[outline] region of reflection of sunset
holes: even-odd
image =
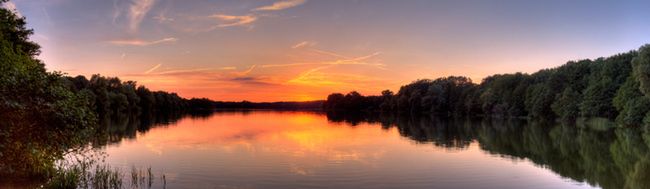
[[[513,179],[515,174],[520,179],[532,179],[525,182],[539,182],[558,179],[556,175],[539,173],[539,168],[526,161],[519,161],[515,164],[510,160],[487,154],[479,149],[478,144],[474,142],[461,150],[453,150],[428,143],[415,142],[401,136],[396,128],[382,129],[379,124],[361,123],[354,126],[329,122],[325,116],[317,113],[299,112],[252,111],[247,113],[235,112],[221,112],[204,119],[182,119],[170,126],[154,128],[140,135],[134,141],[123,141],[118,145],[110,146],[106,149],[111,164],[126,166],[133,164],[144,166],[151,166],[160,171],[175,175],[175,179],[189,181],[195,183],[209,183],[234,182],[233,186],[246,186],[251,178],[273,181],[292,181],[309,183],[311,179],[333,179],[348,180],[353,178],[362,181],[366,179],[382,183],[394,183],[409,182],[409,184],[428,183],[432,180],[452,180],[460,178],[475,179]]]
[[[252,152],[263,150],[274,153],[282,153],[297,157],[313,156],[333,160],[358,160],[372,158],[377,154],[369,154],[346,147],[365,145],[375,142],[375,137],[381,137],[386,134],[373,127],[361,126],[351,130],[345,126],[336,127],[328,126],[328,122],[315,114],[307,113],[287,113],[278,115],[270,113],[257,113],[256,121],[248,119],[246,115],[240,114],[221,116],[214,116],[207,120],[191,120],[187,119],[179,122],[177,126],[163,129],[156,129],[140,137],[139,141],[145,143],[148,149],[158,154],[164,154],[165,149],[176,148],[185,148],[211,150],[222,150],[229,153],[237,149]],[[263,120],[264,124],[259,123],[259,119]]]

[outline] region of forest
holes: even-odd
[[[301,102],[254,103],[245,101],[239,102],[219,102],[206,99],[186,99],[174,93],[162,91],[153,91],[133,81],[123,81],[116,77],[107,77],[96,74],[88,78],[81,76],[72,77],[58,71],[47,71],[43,62],[36,57],[40,54],[40,46],[29,39],[34,30],[26,28],[25,18],[18,15],[2,6],[0,13],[0,121],[0,178],[48,178],[56,173],[55,162],[73,149],[86,145],[107,131],[116,128],[107,128],[109,124],[101,124],[117,117],[130,117],[136,120],[149,120],[153,117],[161,117],[167,120],[189,112],[210,110],[218,108],[272,108],[295,109],[320,108],[323,101]],[[0,0],[0,4],[8,2],[6,0]]]
[[[638,50],[593,60],[571,61],[556,68],[546,69],[530,74],[522,73],[493,75],[486,78],[478,85],[465,76],[451,76],[433,80],[421,79],[401,87],[397,93],[387,90],[376,96],[364,96],[354,91],[346,94],[336,93],[329,95],[326,101],[257,103],[245,101],[239,102],[224,102],[201,98],[186,99],[175,93],[151,90],[133,81],[123,81],[116,77],[109,77],[96,74],[88,78],[84,76],[69,76],[61,72],[46,70],[44,63],[36,57],[40,54],[40,46],[29,39],[34,31],[27,28],[25,19],[5,8],[0,8],[0,121],[0,179],[20,177],[45,179],[57,174],[55,163],[70,151],[94,142],[97,135],[112,129],[101,123],[114,117],[127,116],[134,117],[133,125],[156,116],[165,123],[186,112],[220,109],[248,109],[252,108],[273,109],[322,109],[333,112],[379,112],[449,116],[476,116],[548,118],[567,120],[574,120],[581,117],[602,117],[614,119],[623,126],[638,126],[650,124],[650,45],[643,46]],[[135,130],[129,130],[120,135],[134,136]],[[108,141],[119,137],[107,137]],[[125,128],[132,123],[124,123]],[[0,0],[2,4],[8,0]]]
[[[331,111],[383,112],[415,114],[426,114],[442,116],[480,116],[509,118],[516,117],[543,119],[557,119],[571,122],[582,117],[600,117],[614,119],[622,126],[637,126],[650,124],[650,45],[646,45],[635,51],[627,52],[604,58],[570,61],[556,68],[544,69],[531,74],[521,73],[493,75],[485,78],[478,84],[464,76],[452,76],[440,78],[434,80],[422,79],[401,87],[397,93],[387,90],[382,91],[380,96],[364,96],[355,91],[346,94],[336,93],[330,94],[324,104],[324,110]]]

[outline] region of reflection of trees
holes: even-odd
[[[560,175],[578,181],[583,181],[606,189],[631,188],[650,188],[650,134],[640,129],[623,128],[607,131],[597,131],[578,128],[572,125],[566,125],[554,123],[518,120],[510,120],[486,119],[478,121],[463,119],[444,119],[432,117],[423,117],[384,115],[335,115],[330,113],[327,118],[334,122],[344,122],[354,125],[365,122],[374,123],[381,123],[382,128],[396,127],[401,135],[415,141],[431,143],[438,147],[460,149],[467,147],[471,141],[477,141],[481,149],[489,153],[505,157],[527,159]]]
[[[162,127],[172,125],[181,119],[185,118],[198,119],[206,119],[215,114],[226,115],[231,115],[236,114],[247,115],[258,110],[249,110],[244,109],[240,110],[227,110],[205,111],[198,110],[186,112],[171,111],[167,112],[163,111],[153,114],[142,114],[137,116],[126,114],[113,116],[109,119],[104,119],[100,121],[101,127],[93,141],[93,146],[100,147],[105,145],[118,143],[124,139],[135,139],[138,133],[147,133],[151,128]],[[273,113],[294,112],[289,110],[290,111],[277,111]]]
[[[186,116],[194,119],[207,117],[213,114],[210,112],[177,112],[174,111],[170,112],[161,112],[154,114],[143,114],[139,116],[135,116],[127,114],[113,116],[109,119],[100,120],[100,126],[96,136],[93,142],[93,146],[100,147],[109,144],[119,143],[123,139],[135,139],[138,133],[145,133],[155,127],[167,126],[176,122]]]
[[[337,122],[344,122],[353,126],[363,123],[380,123],[384,129],[396,127],[400,135],[422,143],[431,142],[437,146],[461,148],[467,147],[474,138],[473,125],[477,124],[472,120],[467,120],[443,119],[435,117],[400,115],[401,116],[393,115],[362,114],[327,112],[328,121]]]
[[[83,155],[86,144],[90,144],[94,147],[100,147],[109,144],[117,143],[124,139],[134,139],[139,132],[146,132],[155,127],[167,125],[175,122],[185,116],[190,116],[194,118],[206,117],[212,114],[209,112],[192,112],[188,113],[176,111],[161,111],[154,114],[145,114],[135,115],[126,113],[122,114],[115,114],[105,119],[100,120],[98,126],[88,127],[79,132],[73,133],[63,133],[62,136],[75,136],[71,138],[64,138],[53,140],[46,136],[51,131],[45,132],[28,127],[11,127],[0,132],[0,171],[0,184],[10,182],[16,178],[13,177],[41,180],[42,175],[30,175],[34,173],[47,174],[44,176],[51,176],[54,172],[56,160],[61,160],[65,155],[79,153]],[[63,131],[52,129],[52,132],[63,132]]]

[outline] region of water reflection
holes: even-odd
[[[344,122],[355,125],[362,121],[381,123],[384,130],[395,126],[402,136],[420,142],[429,142],[438,147],[458,149],[466,148],[473,140],[477,140],[481,149],[489,153],[512,159],[527,159],[560,175],[578,181],[582,181],[605,188],[650,188],[650,156],[648,149],[650,145],[650,135],[642,129],[624,128],[615,129],[608,131],[598,131],[578,128],[574,125],[555,124],[546,122],[530,122],[522,120],[470,120],[466,119],[458,120],[448,120],[432,117],[426,117],[361,115],[344,115],[328,114],[328,119],[337,122]]]
[[[114,165],[127,167],[133,165],[150,166],[170,177],[167,187],[182,188],[191,186],[220,187],[285,188],[289,187],[364,188],[382,187],[435,188],[552,188],[585,187],[580,182],[604,188],[650,188],[650,158],[648,148],[650,144],[650,135],[640,129],[619,129],[604,131],[577,128],[577,126],[518,120],[460,119],[444,119],[433,117],[382,115],[325,114],[316,112],[223,111],[212,114],[196,114],[189,118],[174,116],[152,120],[128,119],[110,123],[102,144],[107,144],[108,161]]]

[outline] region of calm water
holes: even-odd
[[[209,115],[181,118],[168,124],[136,129],[126,122],[119,125],[110,138],[112,142],[100,149],[107,154],[106,163],[127,171],[134,167],[151,167],[155,175],[166,175],[166,188],[492,188],[496,189],[511,188],[642,188],[648,185],[648,150],[646,137],[637,131],[595,131],[567,126],[517,122],[504,122],[480,120],[440,120],[433,118],[393,117],[360,117],[307,112],[252,111],[248,112],[220,112]],[[157,179],[152,188],[162,188],[163,182]]]

